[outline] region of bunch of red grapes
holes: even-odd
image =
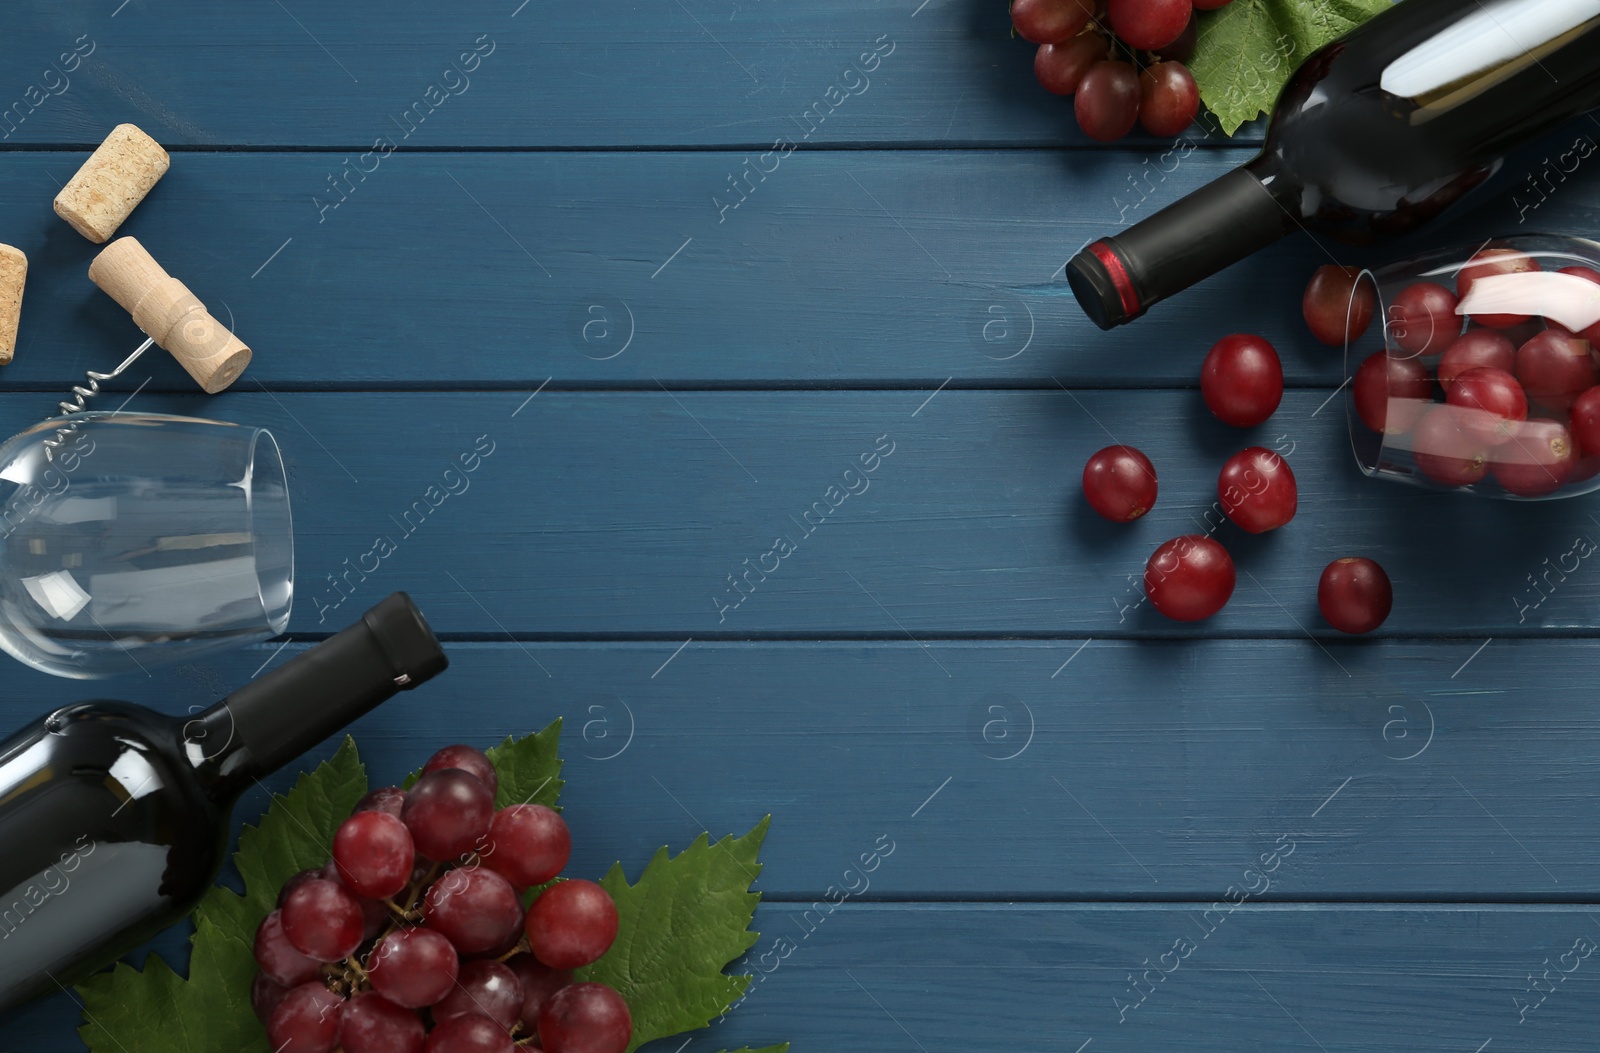
[[[1232,596],[1236,583],[1235,564],[1225,547],[1211,535],[1190,534],[1171,539],[1158,547],[1147,563],[1144,584],[1148,600],[1164,616],[1180,622],[1199,622],[1220,612]],[[1235,334],[1220,340],[1206,356],[1201,373],[1201,396],[1215,417],[1233,427],[1252,428],[1264,423],[1277,410],[1283,394],[1282,365],[1272,344],[1258,336]],[[1264,533],[1287,525],[1297,513],[1298,493],[1295,476],[1283,456],[1262,446],[1250,446],[1226,460],[1218,476],[1218,505],[1230,522],[1252,534]],[[1133,446],[1115,445],[1098,451],[1087,461],[1082,478],[1083,492],[1094,511],[1113,522],[1128,523],[1143,517],[1155,504],[1159,483],[1151,459]],[[1328,623],[1342,632],[1357,634],[1373,631],[1386,619],[1392,607],[1392,585],[1379,564],[1363,557],[1345,557],[1328,564],[1318,583],[1318,606]]]
[[[1384,434],[1387,446],[1409,449],[1418,472],[1444,487],[1474,486],[1490,477],[1503,491],[1518,498],[1540,498],[1600,473],[1600,364],[1593,347],[1600,338],[1600,323],[1576,334],[1554,321],[1518,314],[1485,314],[1467,317],[1465,329],[1456,308],[1475,282],[1487,276],[1540,270],[1538,261],[1512,248],[1492,247],[1479,251],[1458,271],[1452,288],[1432,281],[1416,281],[1395,295],[1387,313],[1387,333],[1395,351],[1380,350],[1363,361],[1352,384],[1355,413],[1367,428]],[[1318,339],[1336,345],[1349,342],[1359,340],[1372,320],[1376,294],[1370,283],[1357,282],[1354,270],[1329,266],[1319,270],[1305,293],[1304,313]],[[1559,271],[1600,285],[1600,271],[1570,265]]]
[[[459,744],[434,753],[410,792],[391,786],[368,793],[337,831],[329,864],[290,877],[256,935],[253,950],[259,969],[251,999],[276,1053],[529,1053],[623,1053],[632,1037],[631,1013],[620,994],[603,983],[573,983],[573,970],[598,960],[617,937],[618,911],[606,890],[587,880],[564,880],[545,886],[525,912],[520,894],[554,880],[570,858],[571,835],[561,815],[542,805],[522,803],[494,809],[498,777],[485,753]]]
[[[1172,138],[1186,129],[1197,116],[1200,100],[1198,87],[1185,63],[1193,56],[1197,40],[1195,12],[1223,7],[1232,0],[1012,0],[1010,11],[1016,34],[1039,45],[1034,64],[1037,79],[1046,89],[1058,95],[1074,96],[1075,115],[1082,130],[1097,141],[1113,141],[1127,136],[1138,122],[1152,135]]]

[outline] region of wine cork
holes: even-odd
[[[252,351],[209,313],[201,301],[180,281],[168,275],[135,238],[123,236],[102,250],[91,264],[88,276],[131,314],[136,324],[161,347],[170,352],[207,393],[215,394],[232,384],[250,363]]]
[[[11,246],[0,244],[0,365],[9,363],[14,355],[27,269],[27,258],[22,251]]]
[[[120,124],[112,131],[55,198],[54,210],[86,239],[98,244],[106,242],[169,169],[171,160],[164,149],[134,124]]]

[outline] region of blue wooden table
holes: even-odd
[[[1344,438],[1342,354],[1313,342],[1298,317],[1299,290],[1330,251],[1306,238],[1288,240],[1112,335],[1091,328],[1058,273],[1069,253],[1237,165],[1260,136],[1089,144],[1064,103],[1039,90],[1000,0],[476,0],[370,3],[18,0],[6,10],[0,79],[0,236],[33,260],[17,359],[0,373],[0,435],[44,417],[72,380],[117,362],[138,338],[126,315],[84,277],[95,250],[50,212],[55,191],[116,122],[135,121],[173,151],[173,169],[124,227],[234,325],[258,357],[233,390],[207,399],[165,358],[124,377],[130,406],[270,425],[286,451],[295,503],[299,593],[288,639],[195,665],[91,687],[8,666],[0,713],[6,725],[92,692],[184,712],[341,627],[390,590],[409,589],[451,648],[450,674],[364,718],[354,730],[377,780],[394,780],[446,740],[493,741],[563,717],[574,874],[641,866],[656,846],[745,830],[770,811],[752,995],[690,1052],[794,1040],[796,1048],[944,1053],[971,1050],[1592,1051],[1600,923],[1600,727],[1592,687],[1600,571],[1568,554],[1600,535],[1594,500],[1520,506],[1412,491],[1359,477]],[[1271,537],[1218,530],[1242,571],[1232,604],[1209,623],[1179,627],[1140,604],[1139,572],[1156,543],[1201,528],[1222,459],[1251,442],[1287,452],[1301,483],[1300,517]],[[1276,417],[1247,435],[1212,421],[1195,390],[1200,357],[1217,337],[1245,329],[1277,344],[1290,388]],[[1076,482],[1084,459],[1112,439],[1141,446],[1161,472],[1161,502],[1137,525],[1113,528],[1085,509]],[[1315,613],[1315,580],[1328,560],[1375,556],[1395,580],[1395,614],[1370,640],[1338,639]],[[76,1048],[77,1007],[62,994],[0,1023],[0,1048],[28,1053]],[[1527,226],[1592,233],[1600,196],[1585,172],[1552,193]],[[470,483],[402,536],[395,522],[475,443],[493,447]],[[1430,236],[1441,244],[1519,229],[1518,209],[1503,198]],[[374,572],[343,579],[383,534],[400,540]],[[821,926],[800,919],[831,887],[850,891]],[[859,858],[886,843],[893,851],[865,876]],[[181,932],[156,944],[181,966]]]

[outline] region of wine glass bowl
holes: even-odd
[[[266,429],[192,418],[151,414],[90,412],[43,422],[0,444],[0,648],[33,668],[81,680],[133,672],[272,637],[287,628],[293,597],[293,539],[286,473],[277,443]]]
[[[1352,291],[1350,317],[1357,319],[1356,296],[1377,299],[1370,327],[1347,326],[1345,343],[1348,432],[1359,468],[1368,476],[1508,500],[1550,500],[1600,490],[1600,358],[1592,343],[1600,340],[1600,244],[1572,237],[1532,233],[1443,250],[1362,272]]]

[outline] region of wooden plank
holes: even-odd
[[[25,144],[96,143],[113,124],[132,119],[165,144],[367,147],[378,136],[420,148],[769,144],[777,138],[846,143],[963,142],[1041,145],[1088,144],[1072,117],[1072,102],[1048,94],[1033,81],[1031,44],[1011,38],[1006,6],[911,0],[885,6],[826,0],[782,7],[727,0],[573,6],[505,0],[468,0],[445,11],[417,0],[397,0],[377,20],[301,3],[213,6],[197,0],[119,0],[93,11],[28,0],[12,12],[0,134]]]
[[[1594,628],[1600,585],[1576,539],[1600,537],[1589,500],[1532,506],[1443,494],[1359,477],[1351,460],[1339,403],[1321,391],[1291,393],[1272,423],[1247,433],[1214,422],[1193,392],[545,392],[334,394],[245,391],[210,399],[139,394],[129,409],[207,414],[271,427],[287,452],[295,502],[299,587],[292,631],[325,632],[370,599],[403,585],[424,599],[442,631],[588,637],[635,634],[742,638],[754,634],[914,637],[971,635],[1337,637],[1320,623],[1313,599],[1320,570],[1335,557],[1365,553],[1388,567],[1397,600],[1383,634],[1489,636]],[[1300,480],[1299,516],[1283,531],[1250,537],[1226,522],[1215,532],[1238,562],[1238,587],[1227,609],[1207,623],[1180,626],[1141,603],[1143,565],[1160,542],[1216,524],[1214,476],[1227,456],[1251,442],[1284,449]],[[1110,525],[1086,508],[1078,488],[1082,462],[1113,437],[1148,450],[1165,485],[1154,511],[1133,525]],[[38,393],[0,398],[0,426],[15,431],[48,408]],[[493,452],[466,475],[444,473],[481,446]]]
[[[735,209],[719,212],[719,191],[746,155],[720,153],[395,155],[364,181],[353,174],[343,201],[324,190],[341,157],[327,154],[185,154],[124,227],[236,328],[259,352],[248,376],[274,386],[489,386],[531,382],[609,386],[978,386],[1193,386],[1205,349],[1229,331],[1258,331],[1278,346],[1290,385],[1339,383],[1344,355],[1311,339],[1298,310],[1305,280],[1329,255],[1307,237],[1290,238],[1112,334],[1101,333],[1082,315],[1059,272],[1076,248],[1216,177],[1248,155],[1236,150],[1191,154],[1141,199],[1129,185],[1142,172],[1159,181],[1158,156],[1128,150],[1065,163],[1054,153],[796,152]],[[0,374],[3,385],[55,388],[119,360],[137,336],[126,315],[84,278],[96,250],[52,214],[49,201],[77,164],[75,154],[8,155],[0,205],[7,236],[33,257],[17,360]],[[1593,187],[1572,182],[1532,216],[1554,230],[1592,227],[1600,202]],[[1477,243],[1518,226],[1515,198],[1503,198],[1434,240]],[[1349,262],[1387,261],[1415,249],[1399,246],[1377,251],[1337,250]],[[155,370],[156,386],[187,390],[188,379],[170,362]]]
[[[438,682],[397,697],[353,727],[375,784],[397,782],[439,746],[464,739],[483,745],[563,719],[567,817],[576,832],[572,874],[598,874],[618,858],[634,869],[661,843],[684,844],[700,832],[742,833],[771,812],[762,887],[770,898],[808,902],[824,895],[881,833],[900,844],[892,865],[873,875],[862,899],[1208,901],[1252,889],[1251,902],[1355,900],[1593,902],[1600,894],[1600,823],[1591,804],[1600,734],[1590,695],[1591,641],[1496,641],[1474,657],[1476,642],[1405,642],[1320,649],[1308,641],[1116,642],[1076,639],[1003,643],[726,643],[682,640],[658,643],[536,644],[449,642],[452,667]],[[177,715],[205,705],[305,648],[271,644],[182,668],[90,686],[11,667],[0,731],[81,696],[126,697]],[[266,808],[266,791],[252,790],[234,816],[250,822]],[[1268,888],[1256,873],[1275,850],[1285,859]],[[292,768],[307,769],[334,748],[331,742]],[[267,781],[274,791],[292,786],[291,770]]]
[[[846,904],[827,912],[764,902],[755,919],[763,935],[743,969],[762,978],[714,1031],[688,1040],[709,1050],[792,1041],[796,1047],[903,1053],[970,1048],[1033,1048],[1047,1035],[1052,1049],[1231,1053],[1238,1050],[1455,1053],[1576,1053],[1593,1049],[1592,996],[1597,927],[1589,908],[1329,906],[1311,909],[1244,906],[1203,924],[1205,904],[1122,907],[1090,905]],[[64,993],[18,1013],[7,1021],[7,1048],[23,1053],[59,1050],[79,1016]],[[652,1048],[668,1052],[685,1043],[673,1038]],[[895,866],[898,850],[879,869]]]

